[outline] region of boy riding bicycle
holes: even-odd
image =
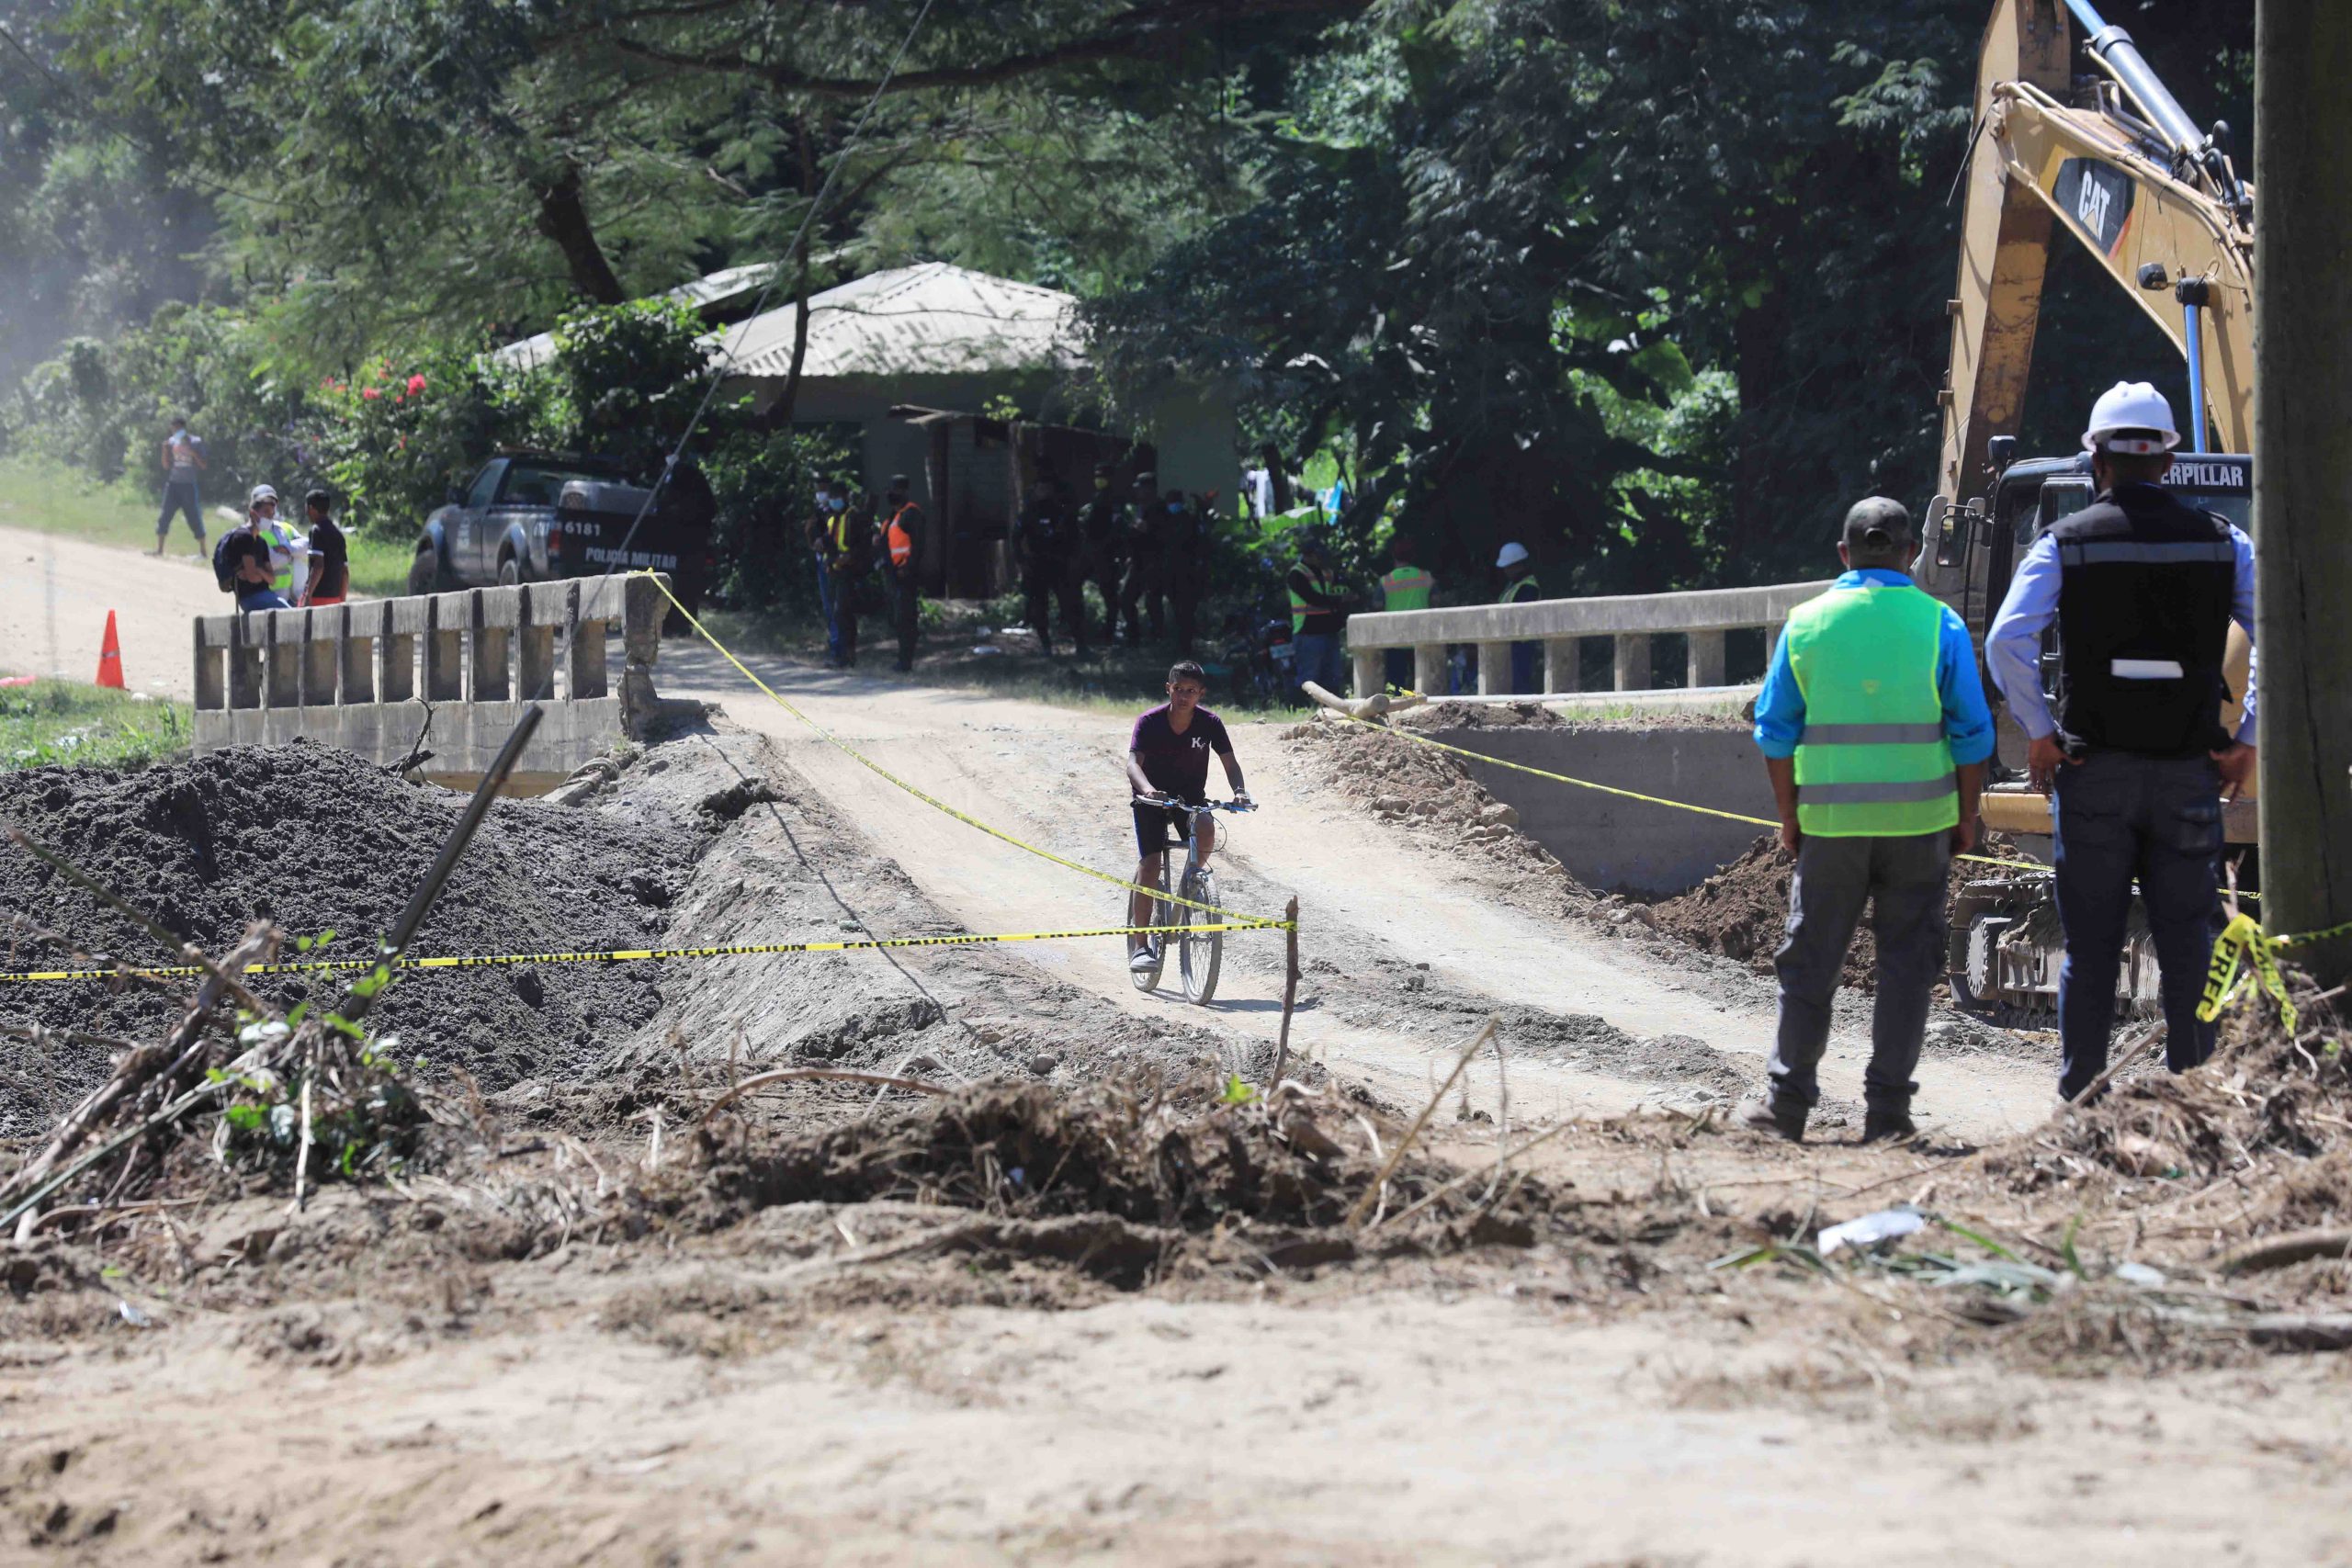
[[[1205,692],[1205,675],[1200,664],[1187,660],[1171,666],[1166,685],[1168,702],[1139,716],[1132,730],[1126,766],[1139,859],[1133,881],[1143,886],[1158,886],[1171,827],[1182,843],[1196,819],[1201,860],[1205,862],[1215,844],[1215,820],[1204,813],[1197,818],[1167,803],[1204,804],[1210,754],[1218,756],[1237,803],[1247,806],[1250,798],[1226,728],[1216,714],[1199,705]],[[1130,969],[1150,970],[1158,964],[1156,938],[1130,937]],[[1131,894],[1129,925],[1150,924],[1154,899],[1147,893]]]

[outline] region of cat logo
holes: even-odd
[[[2063,163],[2053,192],[2061,209],[2075,221],[2097,250],[2111,257],[2120,251],[2129,225],[2136,187],[2129,175],[2116,167],[2091,159],[2073,158]]]

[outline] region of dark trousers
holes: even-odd
[[[820,581],[828,587],[831,610],[829,635],[832,661],[843,667],[854,666],[857,652],[859,580],[846,570],[833,569],[824,572]]]
[[[1539,694],[1543,691],[1542,644],[1534,641],[1521,641],[1510,644],[1510,693],[1517,694]]]
[[[1085,576],[1096,589],[1102,602],[1104,617],[1102,638],[1107,644],[1117,639],[1120,616],[1121,566],[1114,558],[1096,548],[1091,550],[1085,567]]]
[[[1025,622],[1038,637],[1043,651],[1052,652],[1052,614],[1056,599],[1059,601],[1061,626],[1081,656],[1087,651],[1089,639],[1083,593],[1084,580],[1076,563],[1054,562],[1031,565],[1023,578]]]
[[[820,612],[826,629],[829,660],[838,663],[842,658],[841,636],[836,606],[836,590],[832,574],[822,554],[815,554],[816,577],[820,604]]]
[[[2217,1030],[2195,1018],[2219,925],[2218,865],[2223,837],[2219,771],[2208,758],[2165,760],[2111,751],[2092,751],[2079,764],[2060,766],[2054,793],[2055,894],[2066,943],[2058,993],[2063,1058],[2060,1094],[2069,1100],[2087,1087],[2107,1066],[2133,882],[2137,879],[2159,965],[2169,1068],[2181,1072],[2208,1059]]]
[[[1171,618],[1177,654],[1182,658],[1190,658],[1193,655],[1199,602],[1201,595],[1200,581],[1197,572],[1180,570],[1173,575],[1170,587]]]
[[[1911,1077],[1920,1054],[1932,988],[1944,970],[1947,946],[1947,885],[1951,851],[1949,831],[1906,837],[1805,837],[1797,858],[1784,941],[1774,955],[1781,993],[1776,1046],[1769,1068],[1774,1096],[1813,1105],[1818,1099],[1816,1069],[1831,1032],[1831,1005],[1865,901],[1871,902],[1877,965],[1871,1057],[1864,1075],[1865,1096],[1870,1101],[1905,1108],[1917,1088]]]
[[[175,512],[184,513],[190,530],[199,544],[205,540],[205,531],[201,516],[198,481],[165,481],[163,499],[156,527],[159,542],[168,536]]]
[[[1165,626],[1167,592],[1163,576],[1157,562],[1130,561],[1121,587],[1121,615],[1127,626],[1128,640],[1132,646],[1141,641],[1142,622],[1148,617],[1151,638],[1156,641],[1162,637]]]
[[[920,595],[911,562],[905,570],[893,574],[893,620],[899,649],[897,667],[902,670],[911,670],[919,635]]]
[[[1416,690],[1415,657],[1413,649],[1387,649],[1385,655],[1385,678],[1387,685],[1400,691]]]

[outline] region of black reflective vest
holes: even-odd
[[[2058,622],[2062,647],[2055,720],[2070,750],[2095,748],[2170,758],[2199,755],[2228,744],[2221,712],[2228,696],[2222,671],[2235,583],[2235,546],[2226,520],[2191,506],[2155,484],[2123,484],[2052,527],[2061,569]]]

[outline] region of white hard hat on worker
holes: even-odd
[[[1495,564],[1498,569],[1504,570],[1529,560],[1531,552],[1521,544],[1513,540],[1502,546]]]
[[[2106,451],[2136,456],[2151,456],[2175,449],[2182,440],[2167,400],[2151,383],[2118,383],[2098,399],[2082,441],[2085,451]]]

